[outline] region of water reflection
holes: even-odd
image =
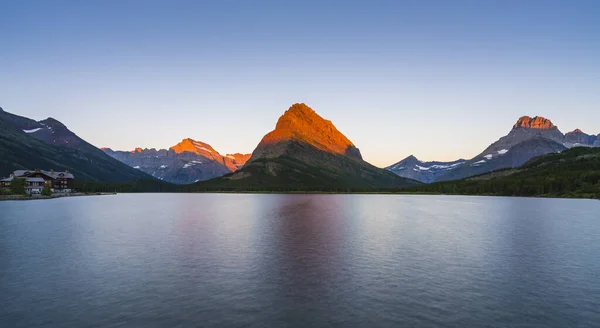
[[[0,313],[1,319],[12,327],[85,327],[132,326],[180,327],[199,326],[232,327],[286,326],[291,327],[322,326],[355,327],[392,326],[446,327],[531,325],[546,326],[591,326],[600,321],[600,263],[597,256],[600,252],[600,203],[593,201],[478,197],[365,195],[191,195],[151,194],[77,198],[35,202],[0,202]]]

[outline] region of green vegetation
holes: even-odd
[[[399,177],[388,171],[376,168],[368,164],[356,162],[345,157],[310,149],[305,150],[318,165],[312,165],[302,161],[302,158],[283,155],[275,158],[262,158],[254,161],[240,171],[217,178],[200,182],[185,187],[185,191],[198,192],[223,191],[282,192],[309,191],[336,192],[382,191],[391,188],[420,184],[416,181]],[[320,157],[326,159],[317,162]]]
[[[25,194],[25,180],[21,178],[14,178],[11,182],[11,193],[13,194],[20,195]]]
[[[408,188],[403,188],[404,192],[432,193],[437,194],[518,196],[563,197],[592,198],[600,198],[600,149],[594,148],[577,147],[560,153],[547,155],[535,158],[518,169],[510,169],[497,171],[463,180],[442,182]]]
[[[46,196],[50,196],[52,195],[52,191],[49,185],[47,184],[45,184],[41,192],[41,195]]]
[[[169,183],[157,180],[143,179],[139,179],[134,181],[123,183],[97,182],[74,181],[73,185],[73,189],[78,192],[90,193],[107,192],[122,192],[126,193],[149,192],[184,192],[184,186]]]
[[[284,193],[305,192],[340,193],[392,193],[425,194],[484,195],[596,198],[600,199],[600,149],[577,147],[558,154],[550,154],[533,159],[520,168],[501,170],[459,181],[452,181],[398,188],[361,186],[353,185],[351,180],[336,184],[323,178],[321,169],[307,167],[282,157],[279,161],[285,161],[288,171],[278,172],[279,176],[269,174],[251,175],[246,179],[223,181],[231,178],[234,174],[190,185],[177,185],[155,180],[138,180],[125,184],[112,183],[76,182],[74,187],[77,191],[86,192],[232,192]],[[267,167],[258,165],[251,170],[263,170]],[[255,171],[246,171],[251,174]]]

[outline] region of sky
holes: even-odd
[[[53,116],[94,146],[125,150],[141,148],[167,148],[188,137],[208,143],[221,153],[251,153],[263,136],[273,129],[279,116],[293,103],[303,102],[330,121],[360,149],[365,160],[384,168],[412,154],[422,160],[450,160],[473,157],[509,131],[520,116],[545,116],[565,132],[578,128],[588,133],[600,134],[600,1],[292,1],[66,1],[0,0],[0,107],[9,112],[39,120]]]

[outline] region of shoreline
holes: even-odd
[[[443,193],[421,192],[407,192],[403,191],[399,192],[389,191],[378,191],[370,192],[366,191],[362,192],[333,192],[311,191],[294,191],[280,192],[258,191],[201,191],[199,192],[185,192],[183,193],[196,194],[255,194],[347,194],[370,195],[402,195],[431,196],[455,196],[478,197],[504,197],[527,198],[559,199],[583,199],[600,200],[600,198],[579,196],[575,196],[543,195],[533,195],[529,196],[521,195],[508,195],[488,194],[484,193],[480,194],[461,194]]]
[[[596,200],[600,201],[600,198],[580,196],[575,196],[543,195],[530,195],[532,196],[516,195],[480,194],[462,194],[440,193],[418,192],[403,192],[377,191],[337,192],[315,191],[195,191],[193,192],[120,192],[117,194],[281,194],[283,195],[288,194],[311,195],[315,194],[332,195],[338,194],[341,195],[403,195],[426,196],[454,196],[477,197],[503,197],[526,198],[559,199],[571,199],[592,200]],[[115,194],[113,193],[104,193],[107,194]]]
[[[60,198],[71,197],[92,196],[111,195],[115,195],[115,193],[108,193],[99,192],[95,193],[80,193],[58,194],[54,194],[49,196],[39,195],[0,195],[0,201],[10,201],[12,200],[17,201],[40,200],[44,200]]]
[[[561,199],[583,199],[600,200],[599,198],[592,197],[572,196],[542,195],[523,196],[517,195],[478,194],[449,194],[421,192],[398,192],[380,191],[370,192],[366,191],[354,192],[337,192],[315,191],[197,191],[195,192],[121,192],[120,194],[155,194],[159,193],[172,194],[306,194],[343,194],[350,195],[354,194],[359,195],[394,195],[449,196],[484,197],[505,197],[528,198]],[[88,193],[54,194],[50,196],[36,195],[0,195],[0,201],[6,201],[15,200],[19,201],[36,200],[43,200],[67,197],[96,196],[115,195],[120,193],[113,192],[92,192]]]

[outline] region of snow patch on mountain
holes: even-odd
[[[193,160],[195,161],[192,161],[188,163],[187,163],[182,167],[184,168],[188,168],[197,164],[203,164],[201,163],[203,162],[199,161]]]

